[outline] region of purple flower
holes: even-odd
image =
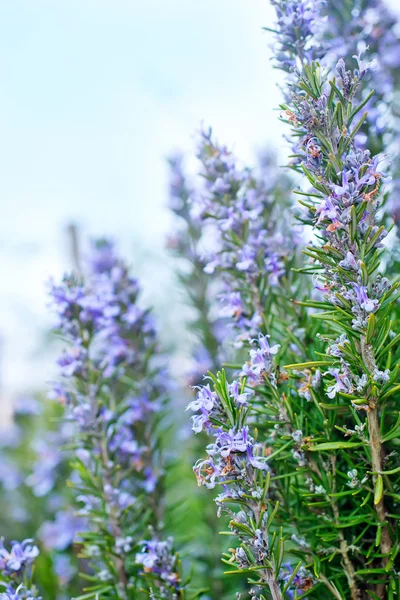
[[[127,310],[125,314],[122,316],[122,320],[129,324],[130,325],[135,325],[138,321],[144,317],[144,311],[137,306],[135,305],[130,305]]]
[[[369,48],[365,48],[367,49],[361,51],[356,55],[353,56],[356,60],[358,64],[358,69],[354,71],[356,76],[359,80],[363,79],[368,70],[376,68],[377,64],[377,62],[374,58],[372,61],[367,62],[362,60],[361,55]]]
[[[194,386],[198,391],[196,398],[197,399],[192,401],[187,405],[187,410],[189,409],[195,411],[200,410],[204,410],[210,413],[213,408],[218,400],[217,394],[211,390],[209,384],[203,386]]]
[[[259,343],[260,349],[262,352],[264,356],[268,356],[275,355],[278,351],[281,345],[277,344],[270,346],[268,340],[270,336],[268,335],[264,335],[260,333],[258,337],[258,340],[252,340]]]
[[[327,219],[335,223],[338,223],[338,218],[339,214],[338,212],[338,208],[334,205],[331,197],[327,197],[317,206],[316,212],[319,216],[317,223],[319,223]]]
[[[26,484],[31,487],[35,496],[42,497],[48,494],[54,487],[59,471],[60,464],[66,459],[67,455],[63,447],[70,438],[74,430],[74,425],[70,423],[64,423],[57,431],[49,431],[39,439],[35,439],[31,449],[36,453],[35,460],[33,464],[32,471],[25,480]]]
[[[207,264],[204,268],[204,271],[205,273],[210,275],[214,273],[216,268],[217,268],[220,266],[220,262],[219,258],[215,257],[209,262]]]
[[[270,276],[268,277],[270,285],[274,287],[278,286],[281,277],[285,272],[284,264],[279,255],[275,253],[271,253],[265,260],[265,265],[266,269]]]
[[[304,567],[300,567],[300,568],[292,580],[289,588],[286,593],[290,599],[294,599],[296,590],[296,597],[303,592],[310,587],[311,575]],[[282,566],[279,576],[279,579],[285,583],[286,583],[292,578],[293,568],[288,562]]]
[[[289,73],[300,64],[302,59],[307,58],[310,62],[315,59],[319,58],[322,53],[319,39],[317,32],[322,33],[324,29],[324,25],[321,13],[321,7],[325,0],[270,0],[275,7],[277,16],[277,22],[274,29],[277,30],[276,39],[275,56],[277,61],[282,69]]]
[[[215,433],[216,442],[207,448],[209,454],[212,456],[216,454],[220,454],[224,458],[235,452],[246,452],[248,448],[253,446],[253,440],[249,435],[249,431],[248,427],[244,427],[240,430],[232,429],[225,431],[221,428]]]
[[[255,252],[252,248],[248,246],[244,246],[239,254],[239,260],[236,264],[237,269],[240,271],[247,271],[253,268],[256,256]]]
[[[71,559],[68,555],[62,554],[55,554],[53,560],[54,570],[61,584],[65,585],[69,583],[76,573],[77,571],[76,567],[71,563]]]
[[[145,509],[146,497],[158,493],[158,482],[163,473],[159,460],[159,444],[154,438],[155,426],[154,415],[164,404],[169,386],[169,379],[157,356],[157,343],[152,316],[138,304],[139,287],[136,280],[131,277],[123,261],[117,256],[113,244],[104,240],[93,246],[86,268],[86,272],[78,286],[73,277],[65,278],[61,286],[52,288],[53,304],[59,316],[59,327],[71,346],[58,361],[65,384],[55,386],[54,394],[62,397],[68,419],[74,428],[69,437],[75,449],[77,467],[70,478],[76,491],[76,502],[80,504],[78,515],[85,518],[90,534],[108,532],[116,538],[115,547],[118,539],[127,540],[133,525],[138,528],[132,519],[142,505],[145,515],[144,526],[150,522]],[[61,549],[71,545],[75,531],[82,528],[82,520],[75,521],[69,513],[61,511],[53,522],[45,521],[40,532],[46,545]],[[28,481],[39,495],[46,494],[54,485],[58,457],[48,452],[41,464],[37,464]],[[103,567],[115,559],[107,544],[98,548],[98,555],[92,563],[100,580],[114,579],[114,575]],[[89,489],[84,474],[86,470],[98,484],[98,492],[93,494]],[[82,537],[83,555],[90,555],[90,535]],[[85,470],[79,469],[80,461],[84,464]]]
[[[79,345],[75,347],[69,351],[64,351],[60,358],[56,361],[61,368],[61,373],[63,376],[68,378],[78,374],[82,373],[84,368],[87,355],[86,351]]]
[[[159,481],[159,476],[151,466],[147,466],[143,471],[144,476],[143,489],[149,494],[153,493],[156,489]]]
[[[156,411],[160,408],[159,403],[155,400],[151,401],[146,390],[143,390],[142,394],[135,397],[128,397],[125,403],[126,409],[121,416],[121,421],[127,425],[133,425],[137,423],[146,421],[154,411]]]
[[[113,268],[119,265],[119,261],[115,251],[115,245],[110,239],[103,239],[96,241],[92,244],[88,258],[88,262],[91,272],[95,274],[107,273],[111,272]]]
[[[142,547],[141,552],[136,554],[136,563],[143,566],[146,572],[151,572],[160,576],[161,580],[168,582],[177,588],[179,581],[179,577],[176,571],[176,556],[173,551],[173,547],[172,538],[168,538],[166,541],[152,540],[139,542]]]
[[[235,381],[228,385],[228,389],[234,400],[237,405],[242,405],[244,406],[248,404],[248,400],[253,394],[253,392],[245,392],[241,391],[242,386],[239,381]]]
[[[8,460],[5,456],[1,456],[0,467],[0,483],[4,490],[8,491],[12,491],[18,488],[22,481],[22,474],[18,471],[17,466],[12,460]]]
[[[346,255],[346,258],[339,262],[339,265],[343,268],[350,270],[354,270],[354,271],[358,272],[359,268],[359,265],[354,256],[352,252],[348,251]]]
[[[15,590],[12,585],[8,585],[6,592],[0,593],[0,600],[34,600],[34,595],[21,584]],[[41,599],[36,599],[39,600]]]
[[[221,314],[222,317],[233,317],[237,318],[243,313],[244,308],[240,292],[231,292],[220,295],[220,300],[222,305]]]
[[[208,428],[210,424],[209,419],[211,413],[218,403],[219,402],[217,394],[211,391],[210,387],[208,384],[204,386],[194,386],[198,391],[196,399],[189,403],[186,410],[200,411],[200,414],[192,416],[193,424],[192,430],[196,433],[198,433],[204,429]]]
[[[33,539],[27,539],[20,543],[16,541],[11,541],[11,549],[9,552],[4,546],[4,540],[0,539],[0,570],[4,576],[9,576],[15,574],[20,574],[27,567],[31,566],[35,559],[39,554],[39,549],[33,543]]]
[[[277,344],[270,347],[268,340],[270,336],[268,335],[265,336],[260,333],[258,339],[252,341],[258,343],[258,348],[254,348],[250,350],[250,361],[244,364],[242,370],[242,375],[247,377],[250,384],[255,385],[262,383],[264,376],[270,376],[271,382],[275,385],[274,377],[272,373],[273,365],[273,360],[272,358],[278,351],[281,345]]]
[[[262,294],[267,297],[270,286],[278,286],[286,272],[286,257],[291,256],[296,243],[293,229],[287,221],[279,219],[281,198],[277,199],[280,191],[275,192],[271,187],[271,167],[264,178],[257,176],[249,169],[239,167],[236,160],[226,148],[215,143],[210,132],[202,132],[199,156],[202,166],[201,174],[205,183],[193,197],[193,211],[206,222],[214,243],[204,268],[204,273],[211,274],[218,270],[218,274],[224,285],[224,293],[220,296],[223,307],[223,315],[234,318],[233,328],[237,331],[236,343],[240,344],[252,335],[249,330],[252,326],[257,280],[264,277],[265,269],[268,273],[268,286]],[[257,300],[257,306],[263,304],[264,298]],[[237,278],[238,271],[243,275]]]
[[[231,187],[229,182],[220,177],[218,177],[213,184],[210,191],[216,194],[223,195],[229,192]]]
[[[79,302],[84,296],[84,288],[76,282],[73,277],[65,277],[61,283],[57,286],[52,279],[49,283],[49,293],[52,300],[52,307],[58,317],[56,325],[65,333],[75,333],[77,328],[76,319],[79,314]]]
[[[222,471],[219,465],[215,463],[212,456],[210,456],[205,460],[201,460],[197,461],[193,468],[194,473],[195,473],[199,486],[203,485],[212,490],[218,482],[218,480],[221,476]]]
[[[374,299],[375,300],[369,299],[367,293],[368,291],[366,287],[355,283],[354,282],[353,287],[356,293],[357,300],[361,308],[362,308],[367,312],[373,312],[378,308],[379,304],[378,300]]]
[[[333,376],[336,382],[327,388],[327,396],[332,399],[335,397],[338,392],[343,392],[348,393],[352,388],[350,379],[347,374],[341,373],[339,369],[335,368],[330,368],[326,374],[329,374]]]

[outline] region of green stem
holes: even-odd
[[[380,423],[376,399],[372,396],[368,398],[369,402],[368,423],[369,439],[369,443],[371,454],[371,460],[372,470],[375,474],[373,476],[373,481],[374,493],[376,493],[377,480],[383,469],[384,452],[380,434]],[[386,512],[384,502],[384,494],[382,494],[378,502],[374,506],[382,531],[381,530],[380,550],[383,555],[382,560],[382,566],[385,568],[388,563],[389,557],[392,547],[392,543],[389,528],[387,524]],[[367,368],[372,373],[376,365],[371,345],[367,344],[364,336],[362,336],[360,341],[362,357]],[[385,582],[377,584],[376,593],[379,598],[385,598]]]

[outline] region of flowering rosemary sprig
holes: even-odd
[[[293,225],[287,198],[290,187],[289,181],[270,160],[263,168],[267,176],[265,181],[247,168],[240,168],[234,156],[227,148],[216,143],[210,130],[201,132],[198,155],[201,165],[200,175],[204,183],[194,196],[193,211],[210,229],[216,247],[209,256],[205,271],[210,274],[217,272],[224,285],[220,297],[222,308],[221,315],[230,320],[229,325],[235,332],[235,344],[239,348],[261,330],[282,331],[281,321],[277,316],[298,321],[294,308],[287,298],[297,293],[291,270],[296,264],[296,248],[301,235]]]
[[[160,427],[163,407],[167,398],[166,377],[160,366],[155,329],[149,312],[141,308],[137,302],[139,290],[137,282],[130,277],[126,266],[116,255],[113,245],[107,241],[101,241],[93,246],[85,279],[65,277],[62,283],[51,287],[53,305],[58,315],[58,328],[71,347],[59,358],[62,379],[55,387],[55,393],[66,406],[67,417],[76,423],[74,473],[71,484],[81,507],[79,513],[88,521],[88,530],[81,533],[82,555],[90,564],[94,574],[85,576],[91,583],[83,597],[100,597],[125,600],[136,598],[142,586],[148,588],[153,598],[174,598],[178,592],[182,594],[179,561],[170,542],[162,542],[163,499],[163,465],[161,459]],[[146,541],[150,531],[152,538]]]
[[[303,221],[315,227],[315,241],[304,251],[313,261],[311,271],[325,300],[320,307],[326,310],[313,316],[326,326],[325,338],[329,343],[324,355],[328,385],[327,396],[336,402],[325,404],[328,409],[335,411],[338,417],[319,440],[308,439],[302,449],[330,453],[331,473],[341,470],[337,463],[346,461],[344,454],[354,448],[354,456],[369,464],[369,469],[359,488],[367,492],[361,505],[369,507],[369,527],[376,527],[376,538],[357,539],[362,547],[354,560],[365,568],[356,570],[349,558],[349,543],[345,538],[341,544],[351,596],[355,599],[369,593],[369,597],[384,598],[397,589],[396,560],[396,524],[394,504],[400,485],[396,458],[391,440],[397,429],[397,413],[393,397],[398,388],[397,380],[398,337],[392,327],[397,319],[395,301],[398,297],[398,283],[392,284],[379,274],[382,242],[387,233],[383,225],[379,226],[378,214],[385,176],[379,166],[385,157],[372,155],[358,145],[357,136],[367,118],[362,111],[365,103],[355,101],[356,93],[369,66],[358,55],[358,69],[348,71],[343,60],[339,60],[337,67],[338,80],[332,78],[329,82],[317,62],[308,63],[303,57],[301,67],[296,72],[297,79],[291,86],[291,103],[281,106],[295,136],[299,165],[312,187],[308,201],[301,201],[308,211]],[[351,442],[338,442],[335,429],[345,436],[351,435]],[[346,535],[343,524],[338,526],[342,536]],[[288,370],[296,369],[296,365],[288,365]]]
[[[322,42],[322,35],[325,29],[323,12],[324,0],[270,0],[276,11],[276,26],[272,29],[267,27],[263,28],[268,31],[272,31],[275,35],[273,50],[278,66],[287,73],[288,81],[294,80],[294,72],[306,59],[309,63],[319,58],[325,54]]]
[[[330,71],[334,69],[339,59],[343,57],[362,58],[363,53],[368,52],[371,67],[364,73],[369,87],[361,86],[355,91],[357,101],[367,110],[367,116],[362,131],[357,134],[358,143],[367,148],[375,155],[389,148],[394,151],[391,170],[396,177],[392,192],[387,194],[386,212],[397,221],[399,213],[396,199],[399,165],[395,154],[398,141],[399,128],[396,90],[399,82],[399,72],[400,40],[397,20],[382,0],[339,0],[335,2],[311,2],[307,0],[277,0],[272,2],[276,9],[277,15],[276,29],[272,29],[275,35],[274,51],[276,66],[287,73],[286,86],[283,90],[286,100],[290,101],[291,85],[296,83],[297,75],[305,60],[310,64],[313,60],[317,60]],[[295,147],[291,165],[295,169],[298,162]]]
[[[283,534],[270,533],[270,526],[277,508],[272,506],[267,497],[270,481],[270,475],[263,445],[257,442],[247,423],[249,412],[249,400],[251,393],[245,391],[245,381],[238,381],[228,384],[224,370],[215,376],[211,375],[213,389],[208,385],[200,387],[197,399],[189,404],[190,409],[201,412],[194,416],[194,428],[196,432],[204,428],[216,440],[207,446],[207,458],[199,460],[193,468],[199,484],[211,489],[222,484],[224,491],[215,498],[219,514],[226,512],[230,518],[229,528],[240,545],[222,560],[230,566],[237,566],[227,573],[246,573],[254,586],[253,595],[265,593],[275,600],[282,599],[281,586],[278,577],[283,556]]]

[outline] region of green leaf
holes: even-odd
[[[334,91],[338,97],[340,101],[344,104],[345,102],[344,96],[342,94],[335,84],[334,80],[330,81],[329,82],[329,83],[331,87]]]
[[[314,451],[318,452],[343,449],[347,449],[359,447],[366,445],[362,442],[358,443],[359,442],[347,442],[341,441],[339,442],[327,442],[315,445],[308,448],[309,451]]]
[[[332,364],[331,361],[309,361],[311,362],[306,362],[302,363],[292,364],[284,366],[284,369],[289,370],[294,370],[298,369],[299,370],[323,366],[328,366]]]
[[[105,587],[100,588],[102,589],[97,589],[88,593],[75,598],[74,600],[87,600],[91,598],[95,598],[96,596],[100,598],[102,594],[104,594],[109,591],[113,589],[112,586],[107,586]]]
[[[383,496],[383,479],[381,474],[379,474],[376,479],[375,486],[374,500],[374,504],[377,505],[381,500]]]
[[[360,261],[360,266],[362,278],[362,283],[365,287],[368,283],[368,273],[367,268],[364,262],[362,261]]]
[[[342,103],[338,100],[336,107],[334,115],[334,119],[336,120],[338,127],[341,132],[342,129],[344,124],[343,111],[343,107]]]
[[[204,594],[206,594],[211,590],[208,588],[203,588],[199,590],[192,596],[191,596],[190,600],[197,600],[198,598]]]
[[[354,204],[351,208],[350,213],[351,218],[350,223],[350,237],[352,242],[354,242],[357,232],[357,213]]]
[[[299,570],[303,563],[300,561],[296,566],[293,571],[284,588],[283,591],[284,595],[287,590],[288,590],[294,579]]]
[[[367,328],[366,341],[368,345],[371,341],[375,331],[376,323],[376,318],[374,313],[371,313],[368,319],[368,326]]]
[[[348,123],[348,127],[350,125],[355,116],[368,102],[371,98],[375,92],[373,89],[366,97],[351,113],[349,117]]]
[[[372,568],[370,569],[361,569],[356,571],[355,574],[355,575],[359,575],[378,574],[385,574],[386,572],[387,571],[383,568]]]
[[[389,397],[393,394],[399,391],[400,391],[400,385],[397,385],[386,392],[386,393],[381,396],[381,399],[385,399]]]

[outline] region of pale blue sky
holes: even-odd
[[[165,302],[165,288],[169,289],[170,275],[162,266],[163,241],[170,225],[166,204],[166,155],[177,148],[190,148],[192,135],[201,120],[213,125],[220,138],[234,145],[241,156],[248,158],[278,127],[273,108],[280,101],[268,55],[268,38],[260,28],[270,20],[271,11],[266,0],[113,0],[67,0],[17,0],[0,2],[0,74],[2,82],[0,100],[0,202],[2,207],[0,223],[0,331],[5,339],[1,381],[10,389],[15,389],[32,379],[40,382],[45,375],[37,364],[38,333],[46,320],[44,284],[50,273],[58,274],[68,266],[64,229],[66,221],[79,221],[87,234],[113,234],[123,245],[143,279],[147,294],[154,303]]]
[[[268,0],[3,0],[0,4],[0,208],[0,330],[5,340],[0,379],[8,392],[23,387],[26,381],[42,382],[47,377],[37,363],[38,333],[46,321],[44,282],[51,273],[58,275],[68,266],[64,226],[70,220],[79,221],[87,234],[110,234],[118,238],[143,279],[146,293],[156,305],[165,302],[165,289],[169,290],[171,275],[163,266],[164,239],[170,225],[166,204],[166,179],[165,156],[179,148],[189,149],[192,135],[201,120],[213,126],[219,138],[233,145],[240,156],[251,161],[255,151],[267,142],[274,148],[281,147],[280,128],[274,110],[281,96],[276,88],[277,72],[271,68],[268,49],[269,37],[260,28],[273,22]],[[151,261],[142,260],[143,252]]]

